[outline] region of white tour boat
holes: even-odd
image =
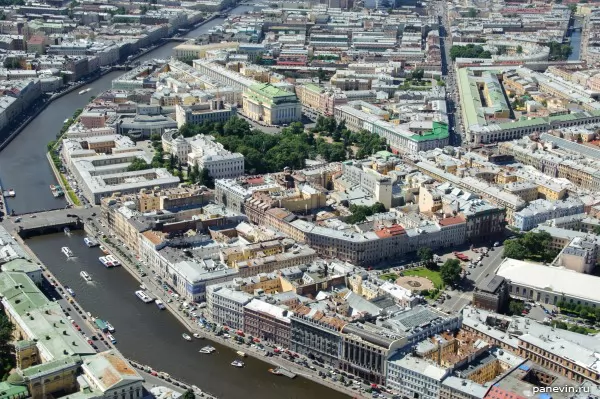
[[[136,296],[142,300],[143,302],[148,303],[152,302],[153,300],[145,291],[139,290],[137,291],[135,291]]]
[[[63,254],[64,254],[69,258],[74,256],[72,251],[67,247],[62,247],[61,250]]]
[[[89,282],[93,280],[92,279],[90,275],[85,271],[81,271],[80,274],[81,277],[85,280]]]

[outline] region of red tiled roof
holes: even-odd
[[[403,234],[405,234],[405,229],[401,226],[396,224],[389,227],[383,227],[378,230],[375,231],[375,234],[380,238],[387,238],[398,235]]]
[[[438,223],[442,226],[447,226],[462,223],[466,222],[465,221],[462,217],[448,217],[450,218],[445,218],[440,220]]]

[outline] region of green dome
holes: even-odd
[[[25,385],[25,381],[23,377],[19,372],[15,371],[9,375],[6,381],[7,382],[13,385]]]

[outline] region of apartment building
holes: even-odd
[[[294,309],[294,313],[291,317],[291,327],[292,331],[290,349],[305,356],[311,356],[323,363],[339,369],[340,364],[340,360],[339,356],[342,342],[341,338],[340,331],[346,322],[334,316],[327,316],[321,311],[302,306],[302,307]]]
[[[539,224],[551,219],[583,213],[584,209],[584,204],[576,198],[572,199],[570,198],[565,200],[551,201],[540,199],[532,201],[523,209],[513,214],[513,226],[523,231],[528,231],[534,228]]]
[[[240,291],[229,288],[228,284],[221,284],[207,287],[206,296],[206,300],[208,312],[213,322],[223,326],[227,326],[235,330],[243,330],[244,326],[244,306],[253,300],[253,295]]]
[[[244,326],[243,331],[247,334],[283,348],[289,348],[291,341],[291,322],[290,317],[292,312],[286,309],[259,299],[254,298],[244,306]]]
[[[449,375],[451,370],[438,365],[430,360],[421,358],[411,355],[406,356],[398,354],[389,359],[388,364],[386,383],[387,386],[407,397],[429,399],[438,399],[440,395],[441,384],[444,379]]]
[[[341,345],[341,369],[366,381],[377,384],[385,384],[387,372],[387,359],[398,349],[402,346],[404,342],[401,336],[381,327],[368,323],[362,324],[348,324],[344,325],[341,331],[342,342]]]

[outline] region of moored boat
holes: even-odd
[[[99,261],[107,268],[113,267],[112,261],[111,263],[107,258],[108,257],[98,257]]]
[[[237,351],[237,353],[236,351],[237,355],[243,358],[244,357],[246,357],[246,353],[242,351]]]
[[[75,296],[75,294],[74,290],[67,286],[65,286],[65,289],[70,296],[73,297]]]
[[[120,261],[113,255],[107,255],[106,258],[108,262],[113,266],[111,267],[116,267],[121,265]]]
[[[142,300],[143,302],[148,303],[153,301],[153,297],[152,299],[145,291],[139,290],[137,291],[135,291],[136,296]]]
[[[234,360],[231,364],[232,366],[240,368],[244,367],[244,362],[240,360]]]
[[[91,248],[99,245],[99,243],[95,238],[91,237],[85,237],[84,239],[85,245]]]
[[[164,304],[160,299],[156,299],[155,302],[157,306],[160,310],[164,310],[166,308]]]
[[[115,328],[107,321],[106,322],[107,328],[110,333],[114,333],[115,332]]]
[[[108,330],[108,328],[105,322],[102,320],[98,318],[96,318],[96,320],[94,322],[99,329],[104,332],[107,332]]]
[[[199,353],[209,354],[212,353],[216,350],[214,347],[210,346],[205,346],[199,350]]]
[[[99,248],[103,253],[108,255],[109,253],[107,249],[102,245],[100,245]]]
[[[65,227],[63,230],[66,235],[70,235],[70,231],[69,227]]]
[[[63,254],[64,254],[69,258],[74,256],[72,251],[67,247],[62,247],[61,250]]]
[[[80,274],[81,277],[85,280],[89,282],[93,280],[92,279],[90,275],[85,271],[81,271]]]
[[[112,344],[116,344],[117,342],[117,340],[110,334],[106,334],[107,339],[110,340]]]
[[[50,188],[52,193],[55,198],[57,198],[61,196],[64,196],[64,193],[62,189],[59,185],[50,185]]]
[[[185,340],[190,341],[193,339],[190,337],[191,336],[185,333],[183,333],[182,336]]]
[[[204,336],[203,336],[198,333],[194,333],[193,336],[194,338],[199,339],[204,339]]]

